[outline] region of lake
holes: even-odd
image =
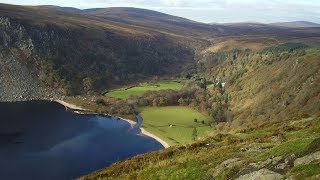
[[[136,155],[156,150],[163,149],[163,146],[152,138],[140,135],[140,123],[133,128],[128,122],[116,118],[98,115],[80,115],[66,110],[64,106],[54,102],[42,101],[29,101],[31,102],[0,103],[0,179],[73,179],[80,176],[105,167],[117,161],[126,159]]]

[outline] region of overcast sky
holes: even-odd
[[[233,22],[261,22],[265,23],[287,21],[298,21],[302,20],[320,23],[320,0],[0,0],[0,2],[10,4],[33,5],[55,5],[67,7],[74,7],[82,9],[91,8],[120,7],[134,7],[150,9],[174,15],[183,17],[202,22],[216,22],[220,23]]]

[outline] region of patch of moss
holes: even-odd
[[[302,152],[298,155],[301,156],[313,153],[317,151],[320,151],[320,138],[316,138],[318,139],[314,139],[308,146],[305,151]]]
[[[204,176],[204,172],[200,164],[193,160],[194,161],[188,161],[184,163],[171,165],[170,166],[162,167],[158,167],[146,170],[141,172],[138,176],[139,179],[163,179],[167,180],[172,179],[196,179]]]
[[[320,164],[318,163],[316,164],[312,164],[302,165],[292,168],[290,172],[289,171],[288,176],[293,176],[297,179],[304,179],[308,177],[311,177],[315,175],[319,175],[320,173]]]
[[[295,140],[289,141],[274,147],[259,156],[258,159],[265,159],[269,158],[273,156],[288,155],[294,153],[300,153],[307,149],[308,145],[314,140],[312,139],[299,139]]]

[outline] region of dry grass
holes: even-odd
[[[227,133],[223,134],[217,133],[213,136],[186,146],[176,146],[160,151],[138,156],[125,161],[116,163],[107,168],[95,172],[82,179],[95,179],[99,178],[108,179],[179,179],[234,179],[248,170],[247,168],[250,163],[255,163],[261,161],[280,155],[284,158],[289,156],[293,153],[300,157],[316,151],[315,142],[318,147],[319,140],[313,140],[319,138],[320,119],[314,117],[312,121],[298,121],[289,127],[288,126],[292,120],[285,123],[267,124],[257,129],[249,129],[233,134]],[[319,169],[317,165],[311,165],[313,168],[309,170],[303,167],[286,169],[283,174],[299,177],[303,175],[310,177],[317,175]],[[225,167],[220,173],[216,173],[218,165],[226,160],[234,158],[238,158],[242,161],[237,166],[231,167]],[[256,151],[244,151],[240,148],[260,148]],[[277,142],[271,139],[276,136],[285,139]],[[213,178],[213,174],[218,175]]]
[[[235,49],[244,50],[249,49],[254,51],[258,51],[271,46],[278,44],[279,42],[278,40],[274,38],[262,37],[249,37],[244,36],[242,37],[218,38],[213,40],[213,45],[208,48],[204,51],[204,53],[211,52],[226,51]]]

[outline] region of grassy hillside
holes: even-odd
[[[320,118],[311,117],[306,119],[298,119],[272,124],[267,123],[259,128],[259,130],[253,129],[227,134],[223,134],[217,133],[203,140],[193,144],[185,146],[177,146],[164,150],[134,157],[122,162],[116,163],[105,169],[92,173],[82,179],[94,179],[98,178],[109,179],[208,179],[234,179],[242,175],[244,179],[255,176],[249,174],[265,168],[276,174],[281,178],[291,177],[295,179],[307,178],[311,178],[315,179],[319,178],[320,170],[319,160],[313,160],[309,163],[301,163],[303,158],[320,150]]]
[[[320,68],[319,63],[320,53],[319,49],[309,47],[303,44],[295,43],[285,43],[280,45],[276,45],[259,51],[243,50],[237,49],[215,52],[206,52],[206,57],[204,61],[200,62],[206,67],[206,78],[210,81],[225,83],[224,91],[231,97],[229,102],[231,111],[233,115],[232,126],[235,128],[242,125],[246,126],[250,125],[254,126],[260,123],[275,121],[297,117],[303,117],[313,115],[319,112],[319,103],[320,90],[318,85],[320,82],[319,72]]]
[[[241,177],[247,179],[254,174],[268,173],[278,177],[310,178],[319,179],[319,159],[313,157],[318,157],[319,150],[320,70],[320,28],[297,28],[279,27],[263,24],[246,24],[209,25],[152,11],[130,8],[116,8],[83,10],[50,6],[16,6],[0,4],[0,59],[1,71],[0,96],[0,101],[25,100],[32,98],[60,98],[62,94],[69,96],[80,94],[89,96],[69,98],[94,112],[116,115],[131,115],[141,107],[150,106],[140,111],[145,120],[144,127],[175,146],[165,150],[135,157],[123,162],[116,163],[106,169],[93,173],[85,178],[134,179],[231,179]],[[145,86],[110,92],[111,96],[121,99],[99,96],[101,92],[135,83],[163,79],[173,79],[179,77],[185,78],[186,82],[182,88],[177,84],[162,84],[158,87]],[[184,145],[211,131],[216,130],[208,137],[188,145]],[[207,113],[208,117],[199,114],[196,110]],[[33,93],[42,94],[47,96],[34,96]],[[206,125],[211,124],[215,129]]]
[[[208,118],[204,115],[189,107],[170,106],[168,107],[146,107],[139,109],[141,115],[143,119],[142,127],[144,128],[149,132],[156,135],[167,142],[170,145],[181,145],[190,143],[200,138],[207,136],[207,135],[214,129],[208,126]]]

